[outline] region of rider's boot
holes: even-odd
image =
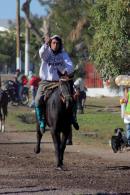
[[[40,129],[41,133],[45,133],[45,120],[43,114],[43,107],[41,106],[37,106],[39,107],[35,107],[36,115],[37,118],[40,126]]]
[[[76,118],[73,116],[72,119],[72,123],[73,127],[77,130],[79,130],[79,125]]]

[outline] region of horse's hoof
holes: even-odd
[[[72,141],[71,140],[67,140],[66,145],[73,145]]]
[[[40,148],[34,148],[34,152],[37,154],[41,153],[40,152]]]
[[[61,171],[63,170],[63,167],[61,166],[57,166],[56,170]]]
[[[41,128],[43,127],[40,127],[40,131],[42,135],[44,134],[46,130],[45,131],[45,127]]]

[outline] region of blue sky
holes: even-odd
[[[0,0],[0,19],[15,19],[16,17],[16,0]],[[40,4],[38,0],[32,0],[31,4],[30,9],[33,14],[36,14],[40,16],[44,16],[46,12],[45,11],[44,7],[40,5]],[[20,0],[20,5],[22,5],[25,0]],[[21,16],[24,16],[24,14],[21,10]]]

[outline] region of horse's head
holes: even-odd
[[[60,96],[60,97],[62,101],[62,102],[66,104],[66,108],[70,107],[72,104],[73,99],[72,96],[72,79],[71,79],[68,77],[64,78],[66,77],[62,77],[59,81]]]

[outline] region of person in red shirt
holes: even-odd
[[[32,97],[31,103],[30,106],[32,108],[36,107],[35,106],[35,98],[37,91],[39,83],[41,80],[38,76],[33,75],[33,74],[30,70],[29,75],[29,83],[31,91]]]

